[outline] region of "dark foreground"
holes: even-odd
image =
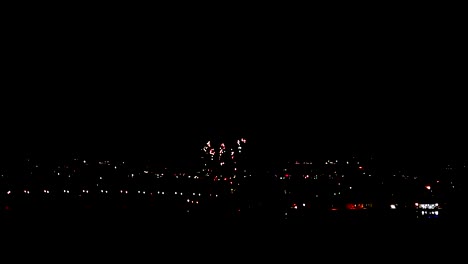
[[[273,211],[234,213],[227,211],[201,211],[190,213],[165,207],[138,207],[116,208],[95,206],[83,208],[19,208],[1,211],[0,222],[2,229],[2,238],[13,251],[35,259],[34,255],[28,255],[27,252],[41,252],[49,258],[56,258],[63,255],[67,259],[75,256],[89,259],[98,257],[108,261],[122,261],[135,262],[140,258],[165,259],[188,262],[195,261],[213,262],[240,261],[247,259],[254,261],[276,261],[282,258],[284,262],[299,261],[305,257],[326,257],[344,261],[360,260],[365,259],[372,260],[393,258],[396,262],[402,254],[412,254],[419,260],[428,254],[419,257],[419,252],[431,251],[435,255],[429,258],[444,256],[441,260],[447,260],[454,255],[445,253],[458,247],[456,242],[464,239],[465,229],[453,214],[442,214],[437,218],[416,218],[414,212],[342,211],[311,212],[306,215],[296,215],[289,213],[288,217]],[[377,259],[366,255],[371,253],[378,254]]]
[[[378,232],[388,230],[425,230],[429,232],[438,228],[452,228],[460,226],[463,222],[461,214],[456,211],[446,210],[440,210],[435,214],[422,214],[415,210],[380,210],[376,209],[358,210],[313,210],[305,211],[258,208],[254,210],[246,210],[226,208],[183,208],[167,204],[157,205],[117,205],[101,204],[86,205],[72,206],[23,206],[7,207],[0,211],[0,220],[3,227],[12,227],[21,229],[40,230],[55,230],[59,229],[65,232],[71,232],[82,228],[84,232],[96,233],[108,231],[125,233],[134,230],[138,230],[146,233],[175,232],[173,233],[196,231],[201,228],[207,232],[214,230],[219,233],[241,230],[272,230],[293,229],[316,232],[323,231],[323,227],[340,231],[352,230],[365,232],[371,230]]]

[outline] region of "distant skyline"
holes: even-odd
[[[358,116],[356,120],[344,118],[328,119],[316,119],[291,113],[292,119],[272,115],[263,119],[256,119],[255,114],[247,115],[241,123],[232,117],[227,117],[225,122],[215,121],[208,124],[202,122],[207,119],[200,110],[198,118],[191,110],[191,116],[178,115],[161,119],[147,115],[147,122],[135,120],[118,120],[118,118],[100,122],[99,117],[91,118],[93,122],[77,121],[77,126],[72,126],[73,120],[48,126],[47,122],[31,126],[33,120],[6,132],[1,150],[2,154],[17,153],[31,153],[52,157],[64,154],[80,153],[101,156],[159,160],[174,164],[183,164],[197,162],[202,147],[206,140],[227,140],[244,136],[248,141],[247,146],[253,156],[262,162],[314,158],[332,158],[357,154],[370,155],[408,162],[412,159],[416,161],[458,158],[466,158],[467,139],[462,135],[463,129],[456,124],[448,124],[445,130],[441,130],[443,123],[436,120],[432,123],[406,119],[402,123],[396,122],[385,124],[385,120],[368,123]]]

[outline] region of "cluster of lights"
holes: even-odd
[[[197,197],[201,197],[203,193],[196,193],[194,192],[190,195]],[[122,194],[129,194],[129,190],[123,190],[123,189],[119,191]],[[135,191],[139,194],[143,194],[143,195],[147,194],[147,192],[142,190]],[[183,196],[184,194],[183,192],[179,192],[175,191],[174,194],[180,196],[178,195]],[[104,190],[102,189],[98,192],[108,194],[109,192],[108,190]],[[84,189],[80,191],[88,195],[89,191],[90,190]],[[156,193],[159,195],[163,195],[166,193],[163,191],[157,191]],[[50,193],[50,190],[45,189],[44,188],[43,193],[48,194]],[[25,189],[24,191],[23,189],[23,193],[28,194],[30,194],[30,191]],[[63,190],[63,193],[68,194],[70,193],[70,190]],[[213,197],[218,197],[218,193],[214,195],[210,193],[209,195],[210,197],[215,196]],[[12,190],[9,190],[5,193],[8,195],[12,194]],[[153,195],[153,192],[148,194]]]
[[[432,210],[439,209],[439,203],[415,203],[415,208],[420,209]]]
[[[225,153],[229,153],[230,155],[230,160],[234,161],[235,164],[235,159],[236,153],[239,154],[242,152],[243,146],[246,142],[246,138],[241,138],[236,141],[237,148],[230,148],[228,151],[225,143],[221,143],[218,147],[213,146],[211,141],[208,141],[202,149],[205,154],[209,156],[212,161],[216,159],[219,163],[220,166],[225,166],[226,162],[222,160],[225,155]],[[238,168],[234,168],[235,171]]]

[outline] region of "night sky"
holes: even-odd
[[[42,24],[11,22],[16,26],[9,41],[9,59],[4,86],[10,93],[2,97],[2,154],[23,153],[56,156],[75,153],[156,159],[168,161],[192,159],[207,139],[245,137],[249,139],[256,157],[266,160],[285,158],[289,159],[367,153],[393,158],[452,157],[466,156],[465,99],[460,88],[464,87],[457,54],[458,36],[436,21],[426,24],[414,20],[409,24],[355,22],[354,27],[342,21],[314,23],[269,24],[259,21],[253,26],[228,24],[224,27],[205,22],[201,28],[182,21],[171,22],[169,26],[152,27],[142,21],[136,22],[140,27],[100,20],[93,24],[73,22],[64,25],[53,20]]]

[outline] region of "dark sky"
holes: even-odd
[[[295,153],[299,156],[343,153],[368,152],[411,157],[428,156],[466,155],[465,98],[461,89],[464,85],[458,57],[458,36],[436,21],[424,24],[417,21],[400,25],[386,21],[377,24],[322,21],[318,24],[290,24],[258,22],[252,25],[229,24],[223,27],[210,22],[200,28],[184,21],[168,25],[132,27],[124,23],[110,23],[104,20],[93,24],[72,22],[63,25],[57,21],[17,25],[8,41],[10,51],[4,86],[8,91],[2,98],[2,152],[68,153],[73,152],[100,153],[174,159],[191,157],[206,139],[215,137],[226,138],[241,136],[251,138],[256,152],[262,151],[266,159]]]

